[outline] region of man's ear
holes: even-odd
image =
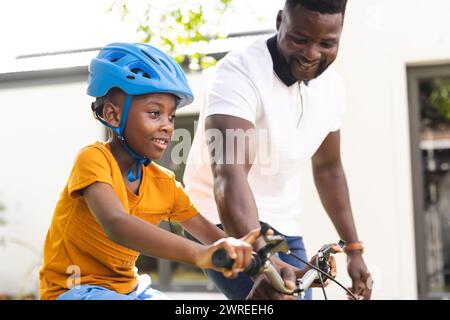
[[[281,10],[279,10],[276,18],[276,29],[278,32],[282,21],[282,17],[283,11]]]
[[[103,107],[103,119],[110,125],[114,127],[119,127],[120,125],[120,121],[121,117],[120,108],[110,101],[106,101]]]

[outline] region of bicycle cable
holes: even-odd
[[[327,278],[331,280],[337,284],[349,294],[354,300],[358,300],[351,291],[344,286],[327,273],[325,272],[308,262],[296,255],[291,252],[290,251],[289,255],[300,261],[305,264],[314,269]]]
[[[321,283],[321,288],[324,296],[324,300],[328,300],[325,289],[325,286],[323,281],[322,274],[320,273],[318,273],[318,276]],[[319,268],[319,261],[317,258],[316,263],[316,267]]]

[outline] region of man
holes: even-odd
[[[370,275],[362,257],[363,247],[358,237],[352,214],[346,180],[340,157],[340,128],[344,105],[344,88],[341,80],[330,66],[337,56],[347,0],[287,0],[283,10],[278,13],[276,21],[277,34],[269,39],[262,39],[244,48],[227,55],[218,65],[207,92],[206,109],[201,111],[199,126],[187,163],[184,180],[192,200],[207,217],[216,223],[222,223],[225,230],[231,236],[240,237],[259,226],[259,221],[267,222],[278,232],[286,236],[292,252],[307,259],[301,235],[307,217],[301,211],[299,166],[311,158],[315,183],[322,202],[340,237],[347,242],[348,271],[352,281],[352,291],[362,298],[370,299],[371,289],[367,284]],[[288,297],[271,290],[263,278],[251,279],[242,275],[233,282],[222,279],[216,274],[207,272],[224,294],[231,299],[258,298],[284,299]],[[302,265],[290,257],[281,255],[271,260],[283,273],[286,285],[291,286],[294,275]],[[204,154],[208,149],[211,160],[209,164],[205,160]],[[264,244],[260,241],[254,245],[256,250]]]

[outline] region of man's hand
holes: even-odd
[[[362,253],[358,250],[348,252],[347,257],[347,267],[348,273],[352,280],[352,287],[348,288],[358,299],[363,300],[368,300],[371,298],[372,288],[373,281],[371,275],[368,270],[362,257]],[[350,295],[348,299],[352,299]]]
[[[265,274],[260,274],[254,279],[254,284],[250,292],[246,298],[246,300],[296,300],[296,296],[281,293],[274,289],[267,278]],[[296,278],[295,273],[293,267],[289,268],[285,268],[281,269],[280,274],[284,281],[285,285],[288,289],[294,289],[295,285]]]
[[[263,274],[260,274],[252,279],[254,279],[254,284],[251,290],[246,299],[249,300],[253,299],[258,300],[294,300],[297,298],[294,296],[278,292],[271,284],[267,277]],[[284,285],[289,289],[294,289],[298,273],[300,269],[286,263],[273,255],[270,259],[272,263],[275,268],[279,273],[281,277],[284,281]]]
[[[296,300],[294,296],[281,293],[274,289],[267,278],[263,275],[259,275],[256,279],[252,289],[246,299],[260,299],[283,300]],[[286,263],[275,257],[271,257],[271,261],[277,270],[280,270],[280,275],[284,281],[284,285],[289,289],[295,289],[295,284],[297,279],[302,277],[310,268],[309,266],[299,269]],[[329,272],[332,277],[335,277],[337,273],[337,268],[335,258],[331,254],[327,261],[330,267],[330,271]],[[333,250],[337,253],[343,251],[341,247],[336,244],[332,244]],[[317,265],[317,254],[310,259],[309,263],[313,265]],[[324,279],[324,286],[326,286],[332,281],[329,279]],[[317,287],[314,283],[311,287]]]
[[[337,273],[337,268],[336,261],[333,255],[330,254],[328,258],[327,262],[329,266],[329,274],[334,278],[336,277]],[[331,244],[332,248],[333,248],[334,252],[338,253],[343,252],[343,250],[339,245],[335,244]],[[308,266],[305,266],[307,267],[301,269],[301,273],[297,275],[299,279],[300,278],[310,269],[312,269]],[[317,255],[315,255],[310,259],[309,263],[315,266],[317,265]],[[324,280],[323,284],[324,287],[328,286],[331,282],[332,280],[323,276],[322,279]],[[311,286],[312,287],[320,287],[323,285],[317,283],[313,282]]]

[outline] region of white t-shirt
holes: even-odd
[[[220,223],[213,191],[213,180],[205,134],[204,119],[210,115],[223,114],[242,118],[251,122],[257,130],[257,152],[255,161],[249,172],[248,181],[255,199],[260,220],[268,223],[281,232],[287,235],[301,235],[300,217],[301,213],[300,180],[300,166],[315,153],[329,132],[339,130],[344,109],[345,90],[342,81],[332,68],[328,69],[316,79],[309,81],[308,85],[297,82],[290,86],[285,85],[274,72],[272,59],[265,39],[260,39],[252,44],[240,50],[231,52],[218,63],[208,84],[205,106],[201,110],[197,129],[187,162],[184,177],[187,192],[202,214],[214,223]]]

